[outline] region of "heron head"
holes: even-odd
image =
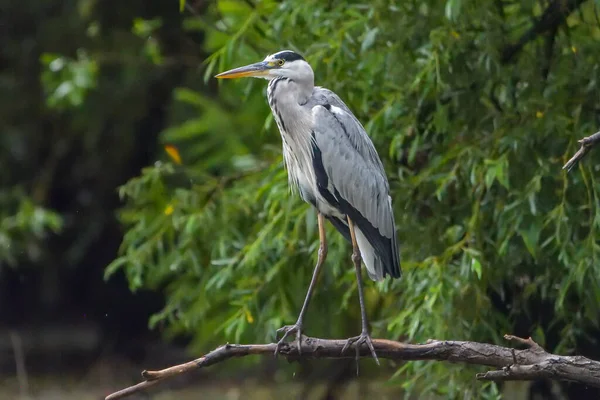
[[[309,80],[313,81],[313,73],[312,69],[302,56],[290,50],[284,50],[268,56],[263,61],[237,68],[219,74],[214,77],[221,79],[229,79],[245,77],[250,77],[263,78],[269,80],[279,77],[284,77],[300,82]]]

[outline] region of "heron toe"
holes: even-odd
[[[275,352],[275,356],[277,355],[280,349],[280,346],[284,343],[288,336],[295,333],[296,337],[298,352],[300,354],[302,353],[301,349],[302,329],[302,324],[298,323],[292,325],[288,325],[281,328],[277,330],[277,337],[283,333],[283,335],[277,343]]]
[[[353,346],[355,347],[356,354],[357,370],[357,376],[358,374],[358,361],[360,357],[360,347],[364,344],[366,344],[370,351],[372,356],[375,360],[378,366],[380,363],[376,353],[374,347],[370,334],[366,331],[363,331],[359,336],[348,338],[341,352],[342,354],[349,348]]]

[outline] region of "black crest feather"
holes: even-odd
[[[302,56],[295,52],[290,50],[285,50],[277,53],[273,54],[273,57],[277,59],[281,59],[288,62],[299,60],[301,60],[305,61],[305,60]]]

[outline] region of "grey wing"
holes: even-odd
[[[366,155],[383,176],[385,178],[385,173],[383,165],[378,155],[376,150],[362,125],[343,101],[335,93],[328,89],[321,87],[315,87],[313,91],[313,102],[319,105],[326,107],[334,106],[340,108],[345,114],[340,118],[346,122],[350,130],[356,131],[356,135],[350,135],[350,139],[361,145],[361,149],[365,151]],[[389,191],[389,185],[386,178],[384,179],[387,191]]]
[[[340,210],[344,214],[349,216],[379,256],[383,270],[377,271],[377,275],[381,274],[400,278],[400,263],[389,186],[382,164],[372,143],[362,126],[346,106],[340,107],[334,99],[333,104],[319,101],[320,105],[316,105],[312,108],[313,124],[313,153],[318,189],[321,195]]]

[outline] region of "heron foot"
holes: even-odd
[[[372,356],[375,360],[378,366],[380,363],[378,357],[375,351],[371,336],[366,330],[363,330],[361,335],[347,339],[346,343],[342,349],[341,354],[343,354],[346,350],[354,345],[355,346],[357,367],[357,376],[358,374],[358,363],[360,356],[360,348],[363,344],[367,345],[370,351]]]
[[[296,337],[298,352],[300,355],[302,352],[301,346],[302,336],[302,323],[298,322],[293,325],[288,325],[281,328],[277,330],[277,338],[280,334],[284,334],[281,338],[277,343],[276,349],[274,355],[277,356],[281,346],[285,341],[289,335],[296,333]]]

